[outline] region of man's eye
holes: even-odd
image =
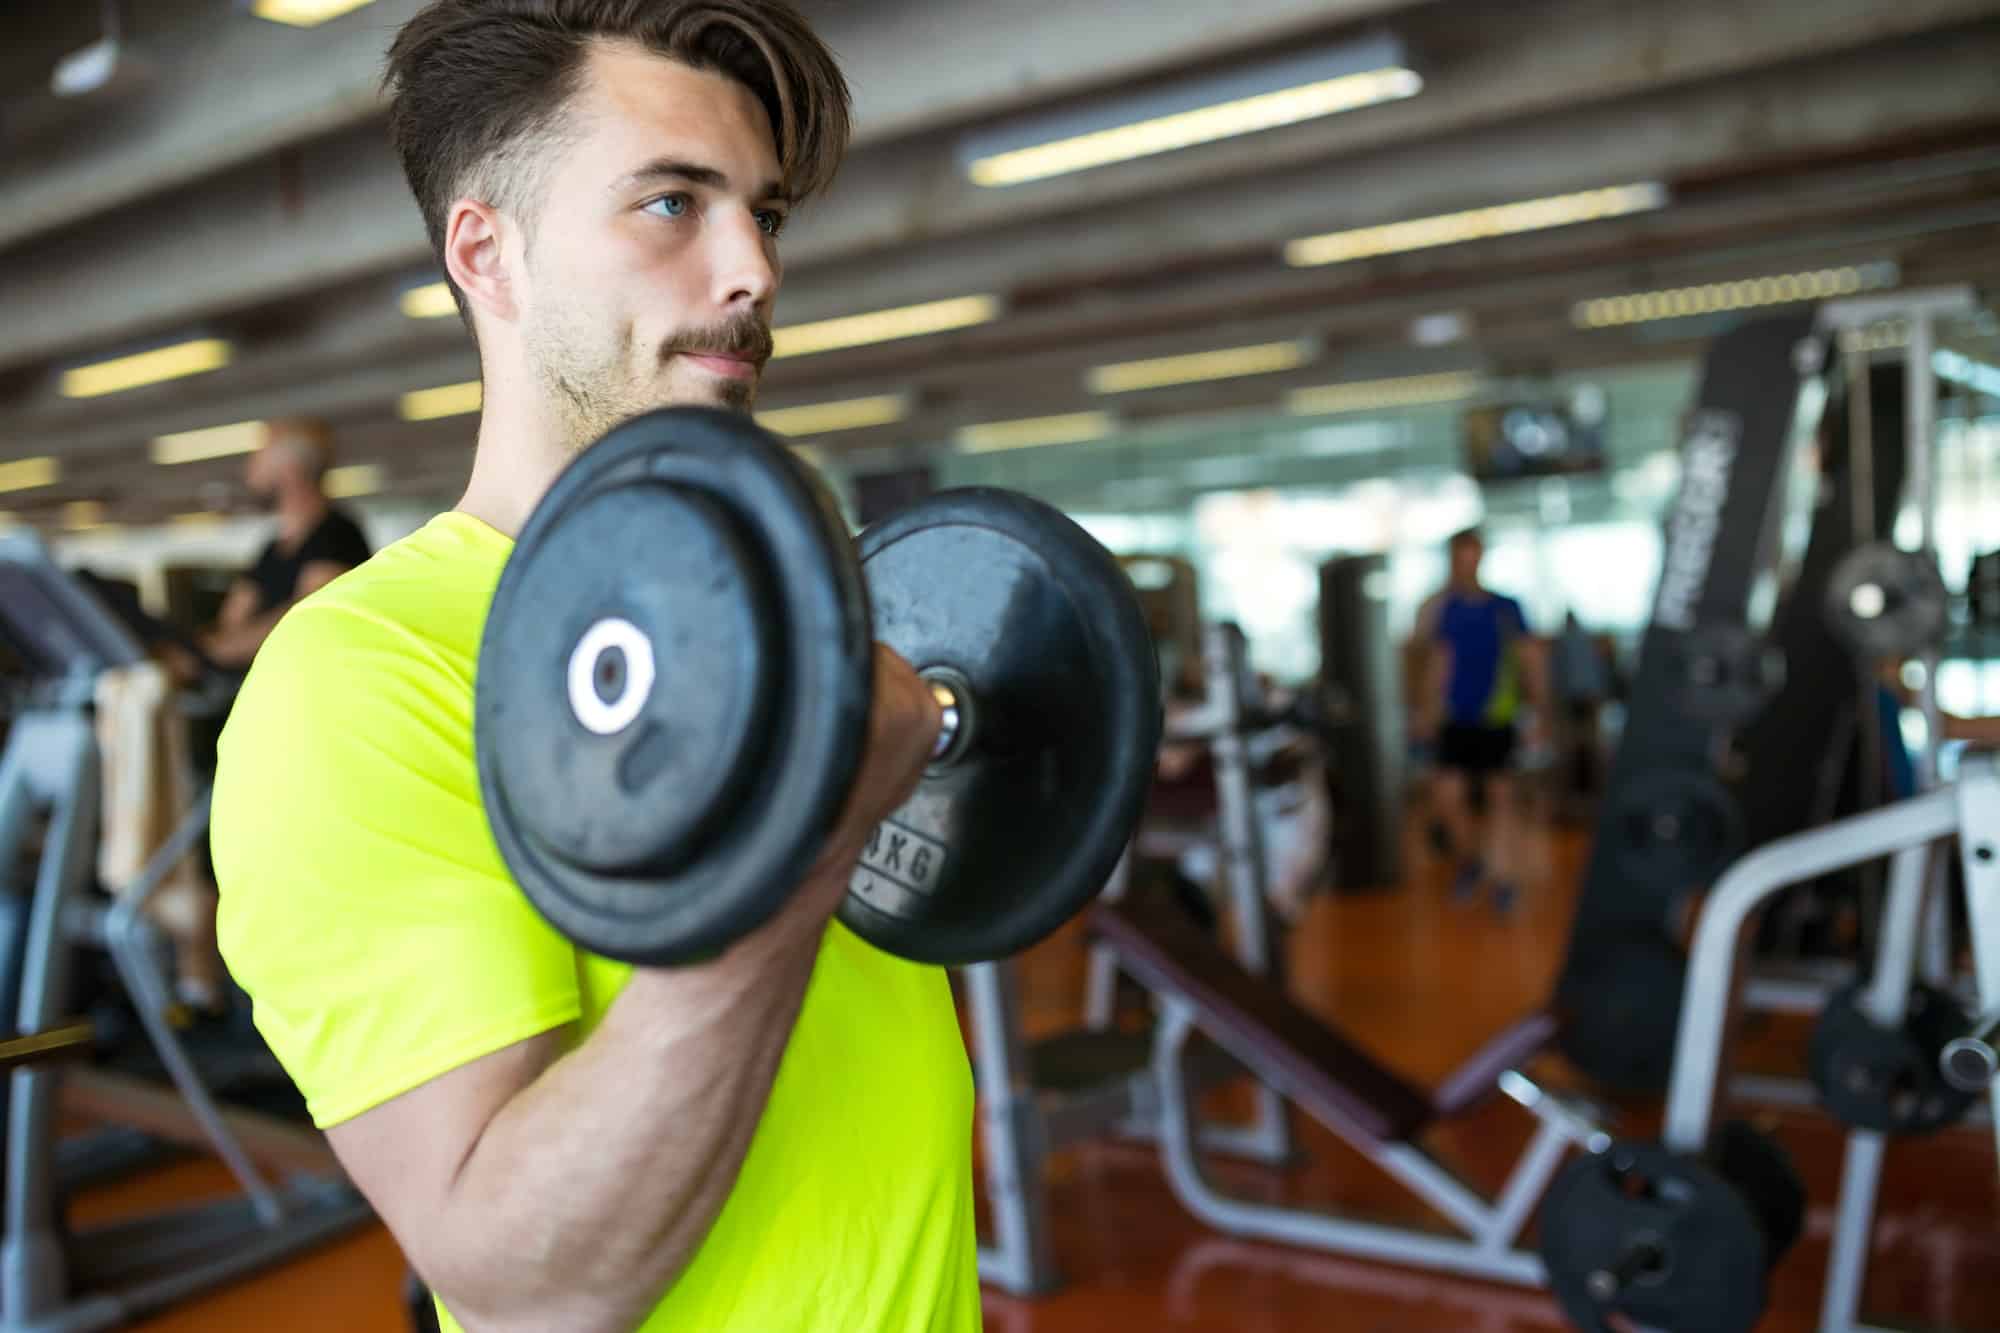
[[[676,218],[682,216],[691,209],[692,203],[690,197],[685,194],[676,193],[660,197],[643,206],[645,211],[653,212],[657,215]]]
[[[765,234],[774,237],[782,233],[788,220],[786,214],[773,210],[760,210],[756,215],[757,222]]]

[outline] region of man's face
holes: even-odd
[[[780,274],[777,237],[788,212],[768,118],[752,93],[737,82],[630,47],[604,44],[592,53],[569,113],[567,140],[548,169],[527,252],[519,328],[524,354],[571,452],[582,449],[622,420],[664,404],[694,404],[749,409],[770,350],[770,325]]]
[[[1451,575],[1453,581],[1463,585],[1469,585],[1477,581],[1483,553],[1483,545],[1474,539],[1455,543],[1450,551]]]
[[[245,464],[245,486],[256,507],[267,512],[276,509],[280,487],[279,473],[283,463],[274,445],[266,444],[250,455]]]

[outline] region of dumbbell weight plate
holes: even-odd
[[[1008,956],[1041,939],[1078,912],[1103,886],[1131,835],[1150,782],[1163,719],[1155,653],[1134,590],[1113,556],[1063,514],[1019,493],[969,488],[936,495],[865,530],[858,543],[874,614],[874,636],[921,671],[944,669],[969,684],[972,733],[963,758],[931,767],[913,797],[881,826],[857,869],[839,916],[851,929],[890,952],[921,961],[953,965]]]
[[[1960,1120],[1978,1098],[1947,1083],[1938,1065],[1942,1047],[1970,1023],[1966,1014],[1951,995],[1920,983],[1912,988],[1906,1020],[1900,1027],[1883,1027],[1862,1011],[1858,1002],[1862,988],[1853,984],[1832,995],[1819,1016],[1808,1049],[1808,1068],[1824,1107],[1843,1123],[1859,1128],[1900,1135],[1920,1135],[1934,1132]]]
[[[1826,593],[1825,611],[1833,631],[1856,653],[1867,660],[1916,655],[1935,645],[1945,630],[1950,598],[1933,558],[1877,541],[1851,551],[1836,565]]]
[[[831,829],[851,788],[865,739],[872,667],[866,593],[841,517],[822,487],[780,441],[738,414],[679,407],[643,415],[615,429],[570,464],[526,524],[500,580],[482,639],[475,703],[475,747],[483,796],[501,855],[531,902],[567,937],[590,951],[640,964],[665,965],[712,955],[777,912]]]
[[[1632,1324],[1679,1333],[1750,1333],[1764,1309],[1766,1276],[1772,1251],[1755,1207],[1708,1163],[1673,1154],[1658,1145],[1620,1142],[1605,1152],[1572,1160],[1550,1186],[1542,1208],[1541,1247],[1552,1290],[1567,1315],[1581,1329],[1601,1333]]]

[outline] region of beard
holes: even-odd
[[[755,360],[761,366],[771,355],[772,337],[766,324],[750,313],[711,326],[678,330],[646,355],[639,353],[629,329],[608,329],[601,317],[567,302],[535,321],[524,333],[526,349],[550,417],[566,454],[574,456],[627,420],[653,409],[677,404],[708,405],[747,413],[754,399],[758,380],[703,377],[700,391],[685,382],[677,384],[672,373],[672,358],[687,353],[723,353]]]

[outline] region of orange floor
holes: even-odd
[[[1566,1328],[1546,1295],[1217,1236],[1178,1209],[1148,1149],[1109,1142],[1062,1154],[1052,1165],[1057,1251],[1069,1281],[1055,1296],[1033,1302],[988,1295],[985,1323],[997,1333],[1108,1333],[1112,1330],[1230,1330],[1234,1333],[1337,1327],[1347,1333],[1525,1333]],[[1432,1082],[1546,994],[1561,957],[1581,846],[1575,836],[1543,836],[1536,844],[1548,874],[1510,921],[1446,901],[1440,869],[1413,848],[1411,884],[1397,892],[1320,901],[1292,940],[1293,985],[1303,1000],[1413,1080]],[[1876,1323],[2000,1331],[2000,1186],[1990,1131],[1959,1129],[1891,1148],[1865,1308]],[[153,1333],[282,1327],[287,1333],[398,1329],[402,1260],[380,1228],[142,1326]],[[1813,1202],[1806,1235],[1773,1276],[1773,1308],[1762,1327],[1775,1333],[1807,1333],[1816,1323],[1842,1139],[1829,1121],[1793,1111],[1768,1118],[1805,1173]],[[1346,1208],[1422,1225],[1425,1212],[1338,1144],[1308,1125],[1302,1136],[1312,1164],[1281,1176],[1256,1168],[1232,1168],[1223,1178],[1239,1192]],[[1479,1185],[1495,1186],[1530,1128],[1526,1115],[1501,1101],[1431,1139]],[[1081,940],[1068,930],[1032,953],[1022,987],[1033,1031],[1073,1021],[1082,993]],[[198,1162],[93,1197],[89,1210],[98,1215],[219,1188],[221,1171]]]

